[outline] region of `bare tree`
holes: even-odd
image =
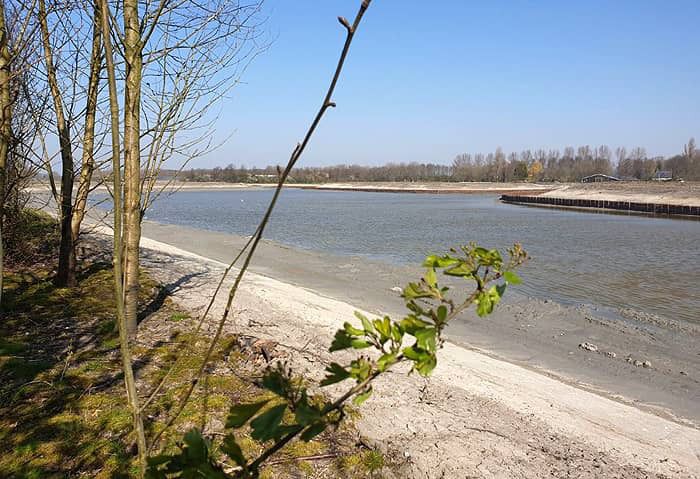
[[[61,186],[58,198],[61,235],[56,282],[58,286],[74,286],[76,282],[76,247],[81,223],[84,217],[87,200],[95,167],[95,123],[98,99],[99,80],[102,67],[102,53],[97,5],[92,4],[88,15],[69,2],[54,2],[51,11],[47,10],[45,0],[38,0],[38,15],[44,58],[46,79],[53,102],[53,109],[61,159]],[[73,138],[72,126],[82,121],[82,141]],[[82,22],[86,18],[91,26],[89,37],[81,34]],[[83,90],[81,77],[83,69],[88,69],[87,86]],[[77,142],[82,150],[82,161],[77,165],[75,159],[77,147]],[[73,193],[76,178],[78,178],[78,194],[74,204]],[[85,50],[90,51],[89,58],[85,58]],[[54,20],[49,24],[49,13]],[[82,109],[84,118],[79,119]],[[88,40],[91,46],[85,49]]]
[[[147,208],[164,190],[155,184],[165,161],[178,161],[183,166],[190,160],[209,151],[215,146],[212,141],[213,125],[217,117],[210,112],[235,84],[244,68],[263,46],[257,43],[259,22],[255,19],[260,7],[259,1],[219,0],[213,2],[152,0],[126,0],[116,4],[115,12],[112,35],[119,41],[116,49],[123,58],[123,117],[124,199],[123,212],[125,313],[130,335],[137,331],[139,245],[141,234],[141,221]]]

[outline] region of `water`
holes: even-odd
[[[565,302],[631,308],[656,314],[665,318],[700,323],[700,222],[671,219],[558,210],[502,204],[494,195],[439,195],[319,191],[290,189],[283,192],[264,237],[287,245],[341,255],[355,255],[397,264],[416,264],[427,254],[446,251],[449,247],[473,241],[485,246],[505,248],[519,241],[533,258],[522,271],[524,283],[519,289],[526,294]],[[179,192],[156,202],[146,215],[149,220],[243,235],[252,234],[272,194],[272,190],[246,190],[242,191],[193,191]]]

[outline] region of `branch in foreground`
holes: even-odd
[[[171,427],[182,412],[199,382],[220,338],[231,310],[232,304],[241,282],[248,268],[277,202],[282,189],[290,173],[303,153],[317,127],[328,108],[337,106],[331,100],[342,71],[352,41],[363,16],[370,4],[371,0],[363,0],[357,13],[352,25],[343,17],[339,17],[339,21],[347,30],[346,39],[330,84],[319,109],[302,141],[296,145],[285,168],[280,176],[279,181],[269,205],[253,237],[247,254],[232,287],[229,292],[227,303],[224,312],[199,369],[189,388],[183,396],[175,412],[161,430],[157,433],[149,447],[149,451],[153,449],[164,432]]]

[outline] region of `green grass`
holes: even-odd
[[[28,478],[92,477],[97,478],[132,477],[136,474],[131,416],[126,404],[120,360],[118,335],[115,330],[113,307],[113,277],[109,265],[104,263],[83,264],[79,274],[80,284],[74,289],[56,288],[51,277],[53,264],[47,261],[33,264],[14,263],[5,276],[4,313],[0,326],[0,477]],[[167,298],[148,320],[170,328],[173,334],[165,340],[133,347],[140,379],[141,394],[154,390],[170,365],[175,364],[164,390],[145,410],[147,438],[153,437],[187,388],[208,344],[205,338],[197,338],[186,332],[193,321],[189,313],[175,307]],[[231,405],[237,402],[251,402],[270,397],[271,393],[256,386],[255,380],[261,371],[250,371],[250,359],[238,349],[236,337],[229,335],[222,338],[215,353],[211,371],[218,372],[205,377],[172,429],[165,433],[159,446],[164,451],[172,451],[189,428],[206,426],[205,431],[211,431],[212,425],[222,424]],[[264,469],[262,477],[366,477],[383,467],[383,458],[373,451],[359,450],[354,445],[352,426],[348,424],[338,430],[326,432],[310,443],[293,443],[279,456],[290,461]],[[53,220],[49,221],[42,214],[29,213],[28,231],[45,241],[55,241]],[[159,293],[158,284],[143,276],[141,304],[146,305]],[[248,456],[258,454],[264,447],[251,439],[244,429],[239,442]],[[23,251],[28,257],[43,258],[41,251],[52,251],[55,246],[38,243]],[[316,461],[299,461],[295,458],[327,453],[339,454],[340,460]],[[221,439],[215,436],[213,450],[218,454]]]

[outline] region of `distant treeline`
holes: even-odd
[[[294,170],[288,182],[295,183],[360,182],[479,181],[499,182],[518,181],[548,181],[575,182],[586,176],[600,173],[627,179],[650,180],[662,171],[676,179],[700,180],[700,155],[695,147],[695,143],[692,138],[682,149],[681,153],[671,157],[648,157],[644,148],[637,147],[629,151],[621,147],[613,150],[607,146],[593,148],[589,146],[567,147],[563,151],[538,149],[506,154],[498,147],[494,153],[459,154],[450,165],[427,163],[390,163],[380,166],[340,165],[336,166],[299,168]],[[278,181],[277,167],[254,168],[237,167],[231,164],[223,168],[203,169],[191,169],[183,173],[183,180],[199,182],[229,182],[270,183]]]

